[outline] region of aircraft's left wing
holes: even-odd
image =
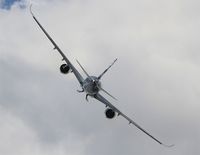
[[[141,127],[134,121],[128,117],[119,110],[114,106],[107,100],[101,95],[99,93],[95,95],[94,98],[95,98],[101,102],[103,103],[114,111],[119,115],[123,116],[125,119],[129,121],[129,125],[130,124],[136,125],[135,126],[146,134],[160,144],[168,147],[172,147],[174,145],[166,145],[161,142],[146,131]]]
[[[54,47],[54,49],[56,49],[61,55],[63,59],[61,60],[65,60],[65,61],[69,66],[79,82],[82,87],[83,80],[84,80],[80,73],[79,73],[69,60],[64,54],[58,46],[50,36],[39,22],[35,16],[34,15],[32,11],[31,10],[31,5],[30,7],[30,11],[32,15],[33,18],[41,29],[45,34],[49,40],[50,40]]]

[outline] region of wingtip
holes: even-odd
[[[34,16],[33,12],[32,11],[32,5],[34,4],[30,4],[30,5],[29,9],[32,16]]]
[[[170,145],[162,144],[164,143],[160,144],[166,147],[170,148],[175,146],[175,144]]]

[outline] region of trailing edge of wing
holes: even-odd
[[[65,55],[54,41],[50,36],[39,22],[33,13],[31,9],[32,7],[32,5],[30,5],[30,11],[33,18],[38,25],[44,33],[49,40],[50,40],[54,47],[54,49],[56,49],[61,55],[64,61],[65,60],[66,62],[69,66],[74,74],[81,85],[82,85],[83,81],[83,77],[81,75],[76,69]]]
[[[172,147],[175,145],[167,145],[163,143],[154,137],[141,127],[135,122],[120,111],[107,100],[101,95],[100,94],[96,94],[94,97],[98,100],[103,103],[107,106],[114,110],[119,115],[123,116],[127,121],[128,119],[129,124],[133,124],[135,126],[140,130],[150,137],[158,143],[166,147]]]

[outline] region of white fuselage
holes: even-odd
[[[92,95],[92,96],[98,93],[99,91],[100,86],[101,88],[101,84],[97,77],[93,76],[89,76],[91,77],[88,77],[84,80],[83,85],[83,89],[88,95]]]

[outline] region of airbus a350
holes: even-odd
[[[84,79],[83,77],[70,61],[61,50],[55,42],[43,27],[37,19],[33,13],[30,5],[30,11],[32,16],[34,20],[38,25],[53,45],[54,46],[54,50],[57,50],[60,54],[62,56],[62,60],[66,62],[60,66],[60,72],[64,74],[73,73],[80,84],[81,90],[77,90],[79,93],[84,92],[86,93],[86,97],[85,97],[87,101],[89,96],[94,98],[101,102],[101,103],[105,104],[106,107],[105,114],[108,119],[113,119],[116,115],[124,117],[129,123],[130,124],[132,124],[140,130],[158,143],[164,146],[171,147],[174,145],[167,145],[163,143],[159,140],[150,134],[136,123],[136,122],[131,119],[123,113],[100,94],[100,90],[101,91],[105,93],[111,97],[116,100],[117,99],[101,87],[101,79],[103,76],[111,67],[117,60],[116,58],[113,63],[107,68],[103,72],[103,73],[98,76],[93,76],[89,75],[83,67],[79,62],[80,61],[76,60],[79,65],[87,77]]]

